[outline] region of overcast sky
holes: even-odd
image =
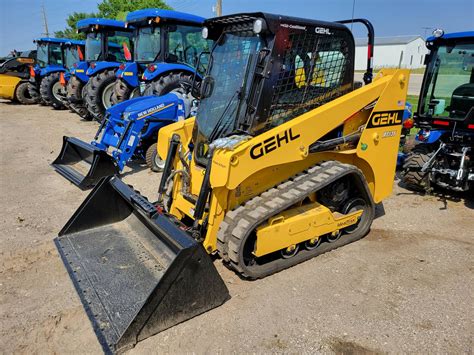
[[[423,36],[432,31],[424,28],[442,28],[447,32],[474,30],[474,0],[355,0],[355,17],[364,17],[368,19],[374,24],[376,36],[389,36],[415,34]],[[44,3],[47,16],[50,33],[62,29],[66,26],[65,20],[68,14],[75,11],[80,12],[95,12],[98,0],[0,0],[0,55],[5,55],[14,48],[20,50],[31,49],[33,45],[32,40],[43,35],[44,30],[40,4]],[[323,20],[334,20],[351,18],[352,12],[353,0],[223,0],[223,14],[227,14],[239,12],[260,11]],[[188,12],[206,17],[215,16],[212,10],[215,0],[170,0],[166,2],[177,10]],[[357,29],[355,36],[359,37],[365,35]]]

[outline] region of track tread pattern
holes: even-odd
[[[308,195],[317,191],[343,176],[354,172],[362,175],[359,169],[352,165],[345,164],[335,161],[328,161],[316,165],[299,174],[251,199],[244,204],[227,213],[220,227],[217,237],[218,253],[229,266],[246,278],[256,278],[263,277],[309,259],[311,256],[298,260],[294,258],[296,262],[289,262],[287,266],[276,269],[268,273],[257,276],[248,274],[240,263],[239,256],[239,251],[245,237],[259,225],[273,216],[301,201]],[[353,239],[360,239],[363,235]],[[333,244],[334,248],[340,245]]]

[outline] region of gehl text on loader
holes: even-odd
[[[159,130],[158,152],[167,159],[160,184],[158,201],[152,203],[117,177],[108,177],[101,180],[60,232],[55,242],[105,351],[119,352],[156,333],[220,305],[228,299],[228,291],[207,254],[219,255],[226,265],[244,278],[253,279],[264,277],[364,237],[368,232],[375,215],[375,205],[391,194],[408,83],[408,70],[382,70],[372,82],[372,64],[373,26],[365,19],[334,22],[325,22],[261,13],[243,13],[205,20],[202,37],[214,40],[207,72],[200,87],[200,103],[196,117],[174,123]],[[344,24],[354,21],[365,24],[369,33],[369,55],[365,86],[356,89],[353,81],[354,67],[354,41],[352,33]]]

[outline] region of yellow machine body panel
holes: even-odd
[[[356,223],[363,212],[359,211],[346,215],[338,215],[334,214],[326,207],[316,202],[304,205],[296,207],[285,211],[270,219],[267,224],[257,228],[257,240],[254,255],[258,257],[286,248],[308,240],[317,239],[326,234],[333,233]]]
[[[217,251],[217,233],[226,213],[241,204],[313,165],[323,161],[334,160],[353,165],[362,171],[375,203],[379,202],[391,194],[394,180],[403,113],[405,105],[409,74],[409,70],[385,69],[380,71],[372,83],[301,115],[256,137],[252,137],[229,150],[218,149],[214,152],[211,169],[210,183],[212,190],[209,205],[202,219],[207,219],[207,230],[203,243],[206,250],[211,253]],[[344,133],[362,131],[357,147],[352,147],[342,144],[333,150],[314,153],[309,152],[310,146],[326,134],[342,124]],[[182,149],[187,150],[187,145],[190,139],[195,118],[175,123],[160,130],[158,148],[160,156],[166,157],[169,142],[173,134],[180,134]],[[182,176],[176,175],[173,182],[172,201],[170,212],[178,218],[188,217],[193,219],[194,203],[182,195]],[[189,166],[190,178],[190,193],[197,199],[204,178],[205,168],[196,165],[194,158]],[[260,253],[275,249],[274,241],[269,242],[270,238],[264,238],[266,242],[258,240]],[[175,158],[175,169],[183,169],[182,163]],[[307,213],[311,215],[321,213],[317,207]],[[292,238],[284,238],[285,244],[292,245]],[[282,224],[291,223],[291,219],[286,219]],[[333,215],[333,223],[338,223]]]
[[[17,86],[22,80],[21,78],[9,75],[4,74],[0,74],[0,98],[9,100],[13,100],[15,97],[15,91]]]

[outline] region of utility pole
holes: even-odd
[[[49,37],[49,32],[47,20],[46,13],[44,5],[44,1],[42,4],[42,11],[44,24],[45,36],[48,37]]]
[[[218,16],[222,16],[222,0],[217,0],[216,3],[216,15]]]

